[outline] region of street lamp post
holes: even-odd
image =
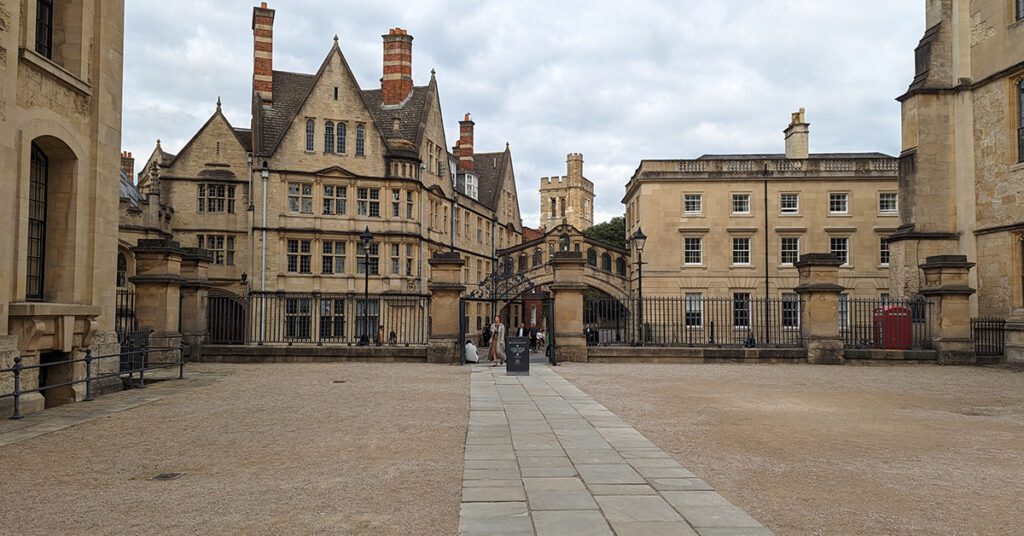
[[[360,338],[358,344],[362,346],[368,345],[370,341],[369,336],[369,305],[368,292],[369,270],[369,255],[371,246],[373,239],[373,234],[369,231],[368,225],[360,236],[363,248],[364,256],[364,302],[363,307],[364,311],[363,328],[363,333]]]
[[[637,252],[638,258],[637,264],[638,270],[637,284],[638,292],[637,312],[639,337],[639,343],[642,347],[644,343],[643,301],[642,286],[642,272],[643,266],[642,255],[647,237],[643,233],[639,227],[632,237],[633,242]]]

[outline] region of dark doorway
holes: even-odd
[[[41,354],[40,358],[39,379],[39,386],[45,401],[45,409],[75,402],[75,391],[70,383],[74,378],[74,363],[64,363],[70,358],[70,354],[62,352],[50,352]]]

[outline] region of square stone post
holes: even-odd
[[[181,306],[180,310],[181,320],[181,333],[184,340],[191,349],[193,357],[197,357],[206,338],[207,320],[208,290],[211,285],[208,278],[208,269],[213,260],[212,254],[206,250],[195,248],[185,248],[181,263],[181,275],[186,281],[181,288]]]
[[[581,252],[569,251],[559,251],[554,254],[549,262],[554,271],[554,282],[549,286],[554,302],[554,311],[555,342],[557,350],[556,357],[558,361],[588,362],[588,351],[584,334],[583,311],[583,291],[588,287],[582,283],[584,268],[586,262]]]
[[[178,242],[161,239],[141,239],[133,250],[136,260],[136,275],[129,278],[136,288],[135,315],[140,328],[152,330],[150,346],[171,347],[180,345],[181,288],[186,282],[181,273],[182,258],[185,253]]]
[[[428,346],[428,363],[460,363],[459,333],[462,320],[460,313],[460,301],[462,293],[466,287],[461,283],[462,271],[465,262],[457,252],[439,252],[428,260],[432,272],[428,286],[431,295],[430,302],[430,328]]]
[[[1015,310],[1011,316],[1007,318],[1007,322],[1005,326],[1005,353],[1006,361],[1010,363],[1024,364],[1024,308],[1020,308]]]
[[[842,364],[844,360],[844,347],[839,328],[839,298],[844,289],[838,282],[838,269],[843,262],[833,254],[811,253],[802,255],[795,265],[799,274],[799,284],[794,291],[800,295],[802,302],[800,310],[802,342],[807,351],[808,362],[812,364]]]
[[[972,338],[970,323],[970,307],[969,298],[976,291],[969,286],[969,273],[974,264],[967,261],[966,255],[940,255],[926,258],[926,262],[920,265],[925,277],[924,284],[919,292],[931,301],[929,317],[933,346],[938,353],[939,364],[977,364]]]

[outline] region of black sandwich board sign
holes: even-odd
[[[530,347],[530,339],[527,337],[508,337],[506,344],[506,370],[507,374],[523,375],[529,375],[529,369],[530,357],[529,353]]]

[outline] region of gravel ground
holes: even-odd
[[[917,366],[883,367],[776,365],[667,365],[571,364],[558,368],[559,373],[587,392],[779,535],[999,535],[1024,535],[1024,372],[1018,369]]]
[[[190,370],[228,374],[216,384],[179,393],[167,399],[0,449],[0,534],[453,534],[457,531],[468,408],[469,368],[410,364],[289,364],[285,365],[196,365]],[[149,480],[157,473],[185,471],[180,479],[162,482]]]

